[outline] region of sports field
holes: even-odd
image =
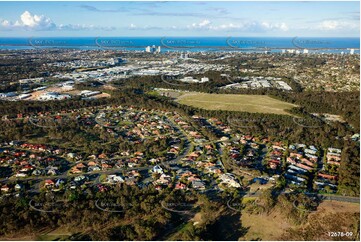
[[[285,110],[287,110],[297,106],[297,105],[292,104],[275,99],[265,95],[248,95],[226,94],[212,94],[206,93],[188,92],[190,93],[185,93],[177,98],[177,101],[182,104],[204,109],[213,110],[221,110],[236,111],[256,113],[269,113],[285,115],[292,115]]]

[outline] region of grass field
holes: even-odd
[[[237,111],[255,113],[269,113],[285,115],[292,115],[285,110],[287,110],[297,106],[296,105],[281,101],[270,97],[265,95],[247,95],[225,94],[214,94],[204,93],[190,92],[182,95],[177,98],[178,102],[185,105],[211,110],[220,110]]]

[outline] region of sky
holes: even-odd
[[[276,1],[262,2],[150,2],[84,2],[0,2],[0,37],[64,37],[125,36],[234,36],[261,37],[360,37],[360,1],[344,2],[325,1],[321,2],[300,1],[294,2],[282,2]]]

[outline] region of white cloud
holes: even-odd
[[[316,24],[316,29],[328,31],[334,30],[349,29],[355,29],[360,27],[351,22],[344,21],[330,20],[325,20],[323,21],[317,25]]]
[[[197,25],[202,28],[202,27],[206,27],[210,25],[212,23],[208,20],[206,19],[204,20]]]
[[[8,20],[2,20],[1,22],[1,26],[6,27],[6,28],[12,25],[11,24]]]
[[[58,30],[88,30],[92,29],[105,30],[113,30],[113,27],[100,27],[92,25],[70,24],[62,24],[58,25],[54,23],[51,19],[43,15],[39,15],[33,14],[28,11],[26,11],[20,16],[20,20],[15,21],[15,23],[8,20],[4,20],[0,21],[0,25],[1,29],[8,30],[13,30],[17,29],[24,30],[43,31]]]
[[[288,30],[288,26],[284,23],[276,23],[274,24],[266,22],[262,22],[261,25],[264,29],[273,30],[289,31]]]
[[[61,24],[57,26],[57,29],[60,30],[76,31],[81,30],[105,30],[109,31],[111,30],[115,30],[115,28],[113,27],[101,27],[92,25],[76,24],[69,24],[65,25]]]
[[[127,28],[127,29],[132,30],[145,30],[143,31],[152,30],[160,30],[164,28],[161,27],[149,25],[141,26],[134,25],[136,24],[131,23]]]
[[[53,23],[51,19],[43,15],[33,15],[28,11],[26,11],[20,16],[20,20],[18,20],[14,23],[8,20],[5,20],[1,21],[1,26],[7,29],[15,29],[38,30],[52,30],[56,28],[56,25]]]
[[[189,30],[210,31],[240,31],[257,32],[278,31],[276,30],[283,31],[288,31],[288,26],[284,23],[274,23],[251,21],[238,22],[237,24],[233,23],[222,24],[218,25],[214,24],[208,19],[203,20],[186,26],[150,26],[152,25],[139,26],[132,23],[126,28],[130,30],[168,30],[166,31],[174,30],[185,31]]]
[[[55,26],[51,19],[43,15],[32,15],[29,11],[25,11],[20,17],[21,18],[21,22],[18,24],[21,26],[30,27],[28,28],[35,29],[40,29],[42,30],[53,29]]]
[[[138,27],[135,25],[135,24],[131,23],[129,27],[129,28],[134,29]]]
[[[212,29],[211,23],[212,22],[207,19],[202,20],[201,22],[197,23],[192,23],[192,24],[187,26],[188,29],[204,29],[202,30]]]
[[[288,26],[284,23],[275,23],[251,21],[247,21],[236,23],[229,23],[225,24],[217,25],[212,24],[209,20],[204,20],[200,22],[191,24],[187,26],[188,29],[209,30],[213,30],[236,31],[234,30],[240,31],[261,32],[277,30],[284,31],[288,31]]]

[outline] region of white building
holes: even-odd
[[[277,81],[277,84],[283,89],[288,91],[293,89],[292,88],[292,87],[287,84],[286,82],[282,81]]]
[[[20,94],[18,97],[19,100],[22,100],[30,97],[32,95],[30,94]]]
[[[106,179],[106,182],[109,183],[123,183],[124,181],[124,180],[121,176],[113,175],[108,175]]]
[[[230,173],[225,173],[220,176],[220,178],[224,184],[225,183],[229,185],[228,186],[234,187],[237,188],[241,187],[241,186],[238,182],[234,175]]]
[[[202,80],[200,82],[202,83],[210,81],[209,80],[209,78],[208,77],[204,77],[200,79]]]
[[[103,92],[97,91],[84,90],[82,91],[81,91],[79,95],[81,96],[88,97],[100,94]]]
[[[61,100],[70,99],[71,97],[70,95],[62,94],[56,93],[58,92],[47,92],[43,94],[38,97],[38,100],[44,101],[53,100]]]
[[[193,78],[194,77],[185,77],[179,80],[183,82],[191,83],[200,82],[198,80]]]

